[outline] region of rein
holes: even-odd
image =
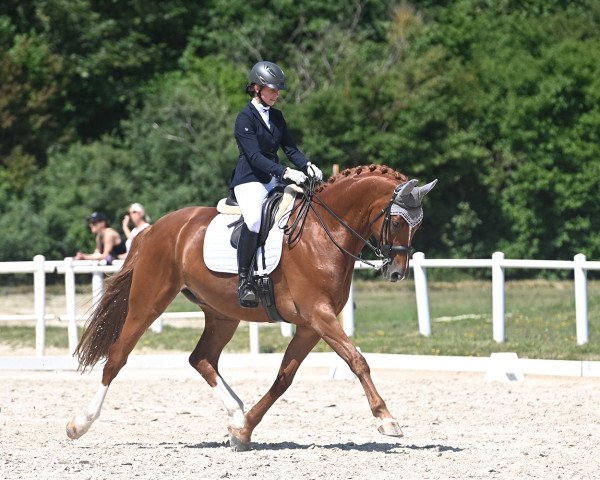
[[[381,269],[387,264],[391,262],[393,257],[398,254],[412,252],[412,248],[407,246],[394,246],[390,244],[383,244],[384,236],[388,236],[391,219],[391,208],[395,199],[395,192],[387,206],[369,223],[369,228],[385,214],[381,230],[380,237],[376,245],[356,231],[343,219],[338,215],[325,203],[319,197],[314,190],[319,181],[311,176],[304,191],[302,200],[289,212],[288,220],[297,209],[299,211],[292,225],[285,224],[284,233],[288,237],[287,244],[291,245],[299,239],[305,226],[308,211],[312,210],[329,238],[339,250],[345,254],[374,268]],[[382,262],[381,267],[350,252],[336,241],[321,215],[313,204],[321,206],[341,225],[355,237],[362,241]]]

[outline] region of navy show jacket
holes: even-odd
[[[307,160],[301,151],[297,148],[290,135],[282,112],[272,107],[269,110],[269,121],[271,128],[269,129],[258,111],[250,101],[247,106],[239,113],[235,123],[234,134],[239,150],[239,159],[230,183],[230,188],[249,182],[255,182],[268,183],[274,176],[280,178],[285,171],[286,167],[280,164],[277,150],[281,147],[290,161],[299,169],[305,170]]]

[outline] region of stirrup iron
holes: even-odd
[[[246,277],[240,279],[240,284],[238,288],[238,294],[239,302],[242,307],[249,308],[257,308],[259,303],[257,291],[251,280]]]

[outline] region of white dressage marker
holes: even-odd
[[[484,379],[488,381],[524,381],[524,376],[519,365],[519,360],[517,354],[513,352],[499,352],[497,353],[492,353],[489,360],[489,366],[486,372]]]

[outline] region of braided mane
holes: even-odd
[[[372,164],[367,166],[359,166],[351,168],[348,168],[337,174],[330,177],[326,184],[320,186],[315,190],[318,192],[322,191],[325,187],[351,175],[372,174],[380,174],[401,182],[409,180],[405,175],[385,165],[378,165]]]

